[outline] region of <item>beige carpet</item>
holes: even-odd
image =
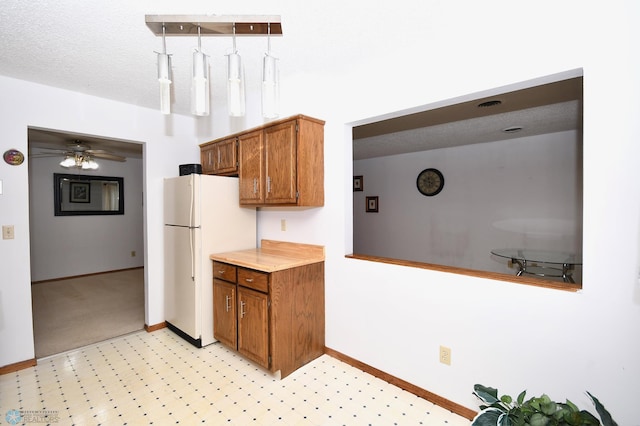
[[[32,292],[35,350],[36,359],[74,349],[142,329],[144,325],[144,268],[133,269],[61,280],[41,282],[32,284]]]

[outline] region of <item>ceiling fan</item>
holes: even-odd
[[[60,164],[63,168],[79,168],[87,170],[94,170],[99,167],[95,160],[96,158],[114,161],[122,162],[126,161],[126,157],[121,156],[102,149],[92,149],[90,145],[81,140],[76,140],[67,144],[65,149],[57,148],[53,148],[41,146],[40,149],[50,150],[52,153],[42,153],[31,155],[35,157],[54,156],[63,155],[64,157]]]

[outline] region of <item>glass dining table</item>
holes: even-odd
[[[503,249],[492,249],[491,253],[496,256],[508,259],[518,267],[517,276],[525,274],[530,274],[542,277],[549,277],[562,278],[563,282],[575,283],[572,276],[575,266],[582,265],[582,261],[581,256],[571,253],[557,251],[514,248],[507,248]]]

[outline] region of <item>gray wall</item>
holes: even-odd
[[[355,161],[353,175],[364,175],[364,192],[354,192],[354,253],[396,258],[488,271],[514,273],[506,265],[491,258],[490,251],[495,248],[511,248],[548,249],[582,253],[582,144],[576,132],[571,131],[505,141],[486,143]],[[424,197],[416,190],[416,178],[421,169],[435,167],[444,174],[445,186],[441,193],[432,197]],[[365,196],[379,196],[379,213],[365,213]]]
[[[64,168],[59,165],[61,158],[53,157],[44,157],[29,159],[29,186],[31,243],[31,280],[36,281],[144,266],[143,210],[142,201],[142,159],[128,159],[124,163],[97,159],[101,168],[92,172]],[[120,177],[124,178],[125,215],[54,216],[53,173],[62,173]],[[135,258],[130,255],[132,251],[136,252]]]

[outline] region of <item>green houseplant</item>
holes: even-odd
[[[593,415],[587,411],[581,410],[574,404],[567,400],[563,403],[553,401],[545,394],[525,400],[526,391],[521,392],[515,401],[508,395],[503,395],[499,398],[497,389],[476,384],[473,393],[484,403],[480,406],[481,410],[472,421],[471,426],[601,426],[617,426],[617,424],[597,398],[587,392],[599,415],[602,423]]]

